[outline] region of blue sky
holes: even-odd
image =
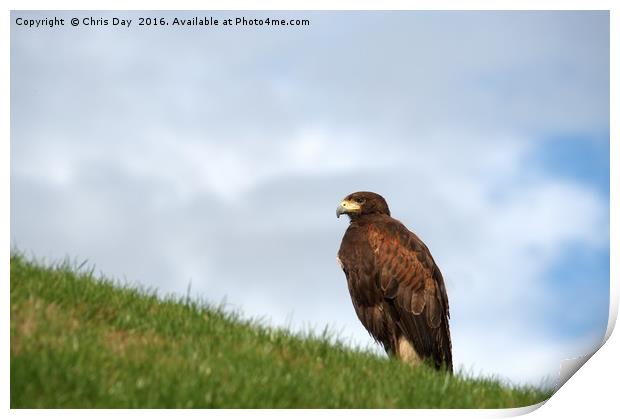
[[[330,325],[355,345],[376,347],[354,315],[344,277],[334,259],[347,221],[333,217],[338,200],[354,190],[373,190],[385,196],[394,215],[425,240],[446,279],[451,308],[454,356],[457,368],[499,376],[514,382],[535,382],[557,373],[560,360],[590,352],[605,333],[609,296],[609,20],[606,12],[252,12],[248,15],[310,18],[312,26],[304,28],[77,28],[31,30],[11,25],[11,243],[49,261],[68,257],[93,262],[101,273],[184,295],[191,280],[192,292],[216,303],[225,298],[230,307],[299,330]],[[163,17],[196,15],[192,12],[164,12]],[[16,16],[46,16],[35,12],[11,12]],[[219,17],[233,17],[243,12],[218,12]],[[68,19],[85,13],[57,12]],[[140,13],[121,12],[136,21]]]
[[[609,315],[609,238],[607,238],[607,248],[594,249],[583,249],[578,242],[565,244],[559,261],[549,267],[548,278],[550,289],[559,290],[556,304],[550,310],[552,318],[547,327],[552,335],[563,337],[575,337],[606,323]],[[551,176],[586,184],[595,190],[609,204],[610,167],[609,162],[609,132],[601,134],[597,133],[585,134],[576,133],[556,136],[545,140],[542,146],[534,154],[534,164]],[[567,307],[580,307],[577,315],[566,315]]]
[[[548,317],[544,323],[547,334],[554,339],[572,339],[596,329],[603,335],[605,329],[600,326],[606,324],[609,314],[609,240],[606,236],[607,246],[594,249],[584,248],[579,241],[568,241],[562,245],[557,262],[549,264],[545,276],[545,285],[548,293],[554,293],[554,301],[548,308]],[[542,171],[545,176],[584,184],[596,191],[603,202],[609,204],[609,133],[595,133],[585,133],[561,134],[543,139],[530,155],[532,170]]]
[[[596,189],[609,200],[610,172],[609,147],[609,131],[599,133],[584,133],[560,134],[544,140],[542,145],[533,156],[537,161],[540,168],[550,174],[589,184]]]

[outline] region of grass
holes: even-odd
[[[497,408],[532,405],[550,397],[551,392],[529,387],[511,387],[494,380],[444,374],[425,367],[414,369],[397,361],[349,347],[329,336],[296,335],[286,330],[272,328],[200,302],[171,297],[161,298],[155,291],[123,286],[110,280],[94,278],[92,274],[67,263],[45,266],[14,252],[10,262],[11,311],[10,324],[10,402],[12,408]]]

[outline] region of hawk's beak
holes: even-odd
[[[359,204],[355,202],[347,200],[343,200],[338,206],[336,212],[337,218],[338,218],[343,214],[347,214],[356,212],[360,210],[361,208]]]
[[[341,205],[338,205],[336,212],[337,218],[339,218],[342,214],[346,213],[346,209]]]

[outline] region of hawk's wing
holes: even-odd
[[[431,357],[436,366],[445,365],[451,372],[452,368],[451,341],[448,322],[449,308],[446,291],[442,275],[425,244],[402,224],[396,220],[390,218],[390,221],[369,225],[368,236],[370,246],[374,254],[374,260],[378,275],[379,286],[383,293],[383,297],[390,302],[391,310],[394,320],[402,332],[413,345],[417,353],[424,358]]]

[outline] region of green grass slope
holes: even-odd
[[[66,264],[45,267],[13,253],[10,264],[11,309],[10,318],[10,399],[12,408],[363,408],[480,408],[515,407],[535,404],[549,397],[550,393],[532,388],[510,388],[492,380],[468,378],[458,374],[452,376],[424,367],[414,369],[395,360],[390,360],[362,350],[354,350],[328,337],[294,335],[284,330],[270,328],[194,301],[158,297],[155,292],[119,286],[112,281],[97,279]]]

